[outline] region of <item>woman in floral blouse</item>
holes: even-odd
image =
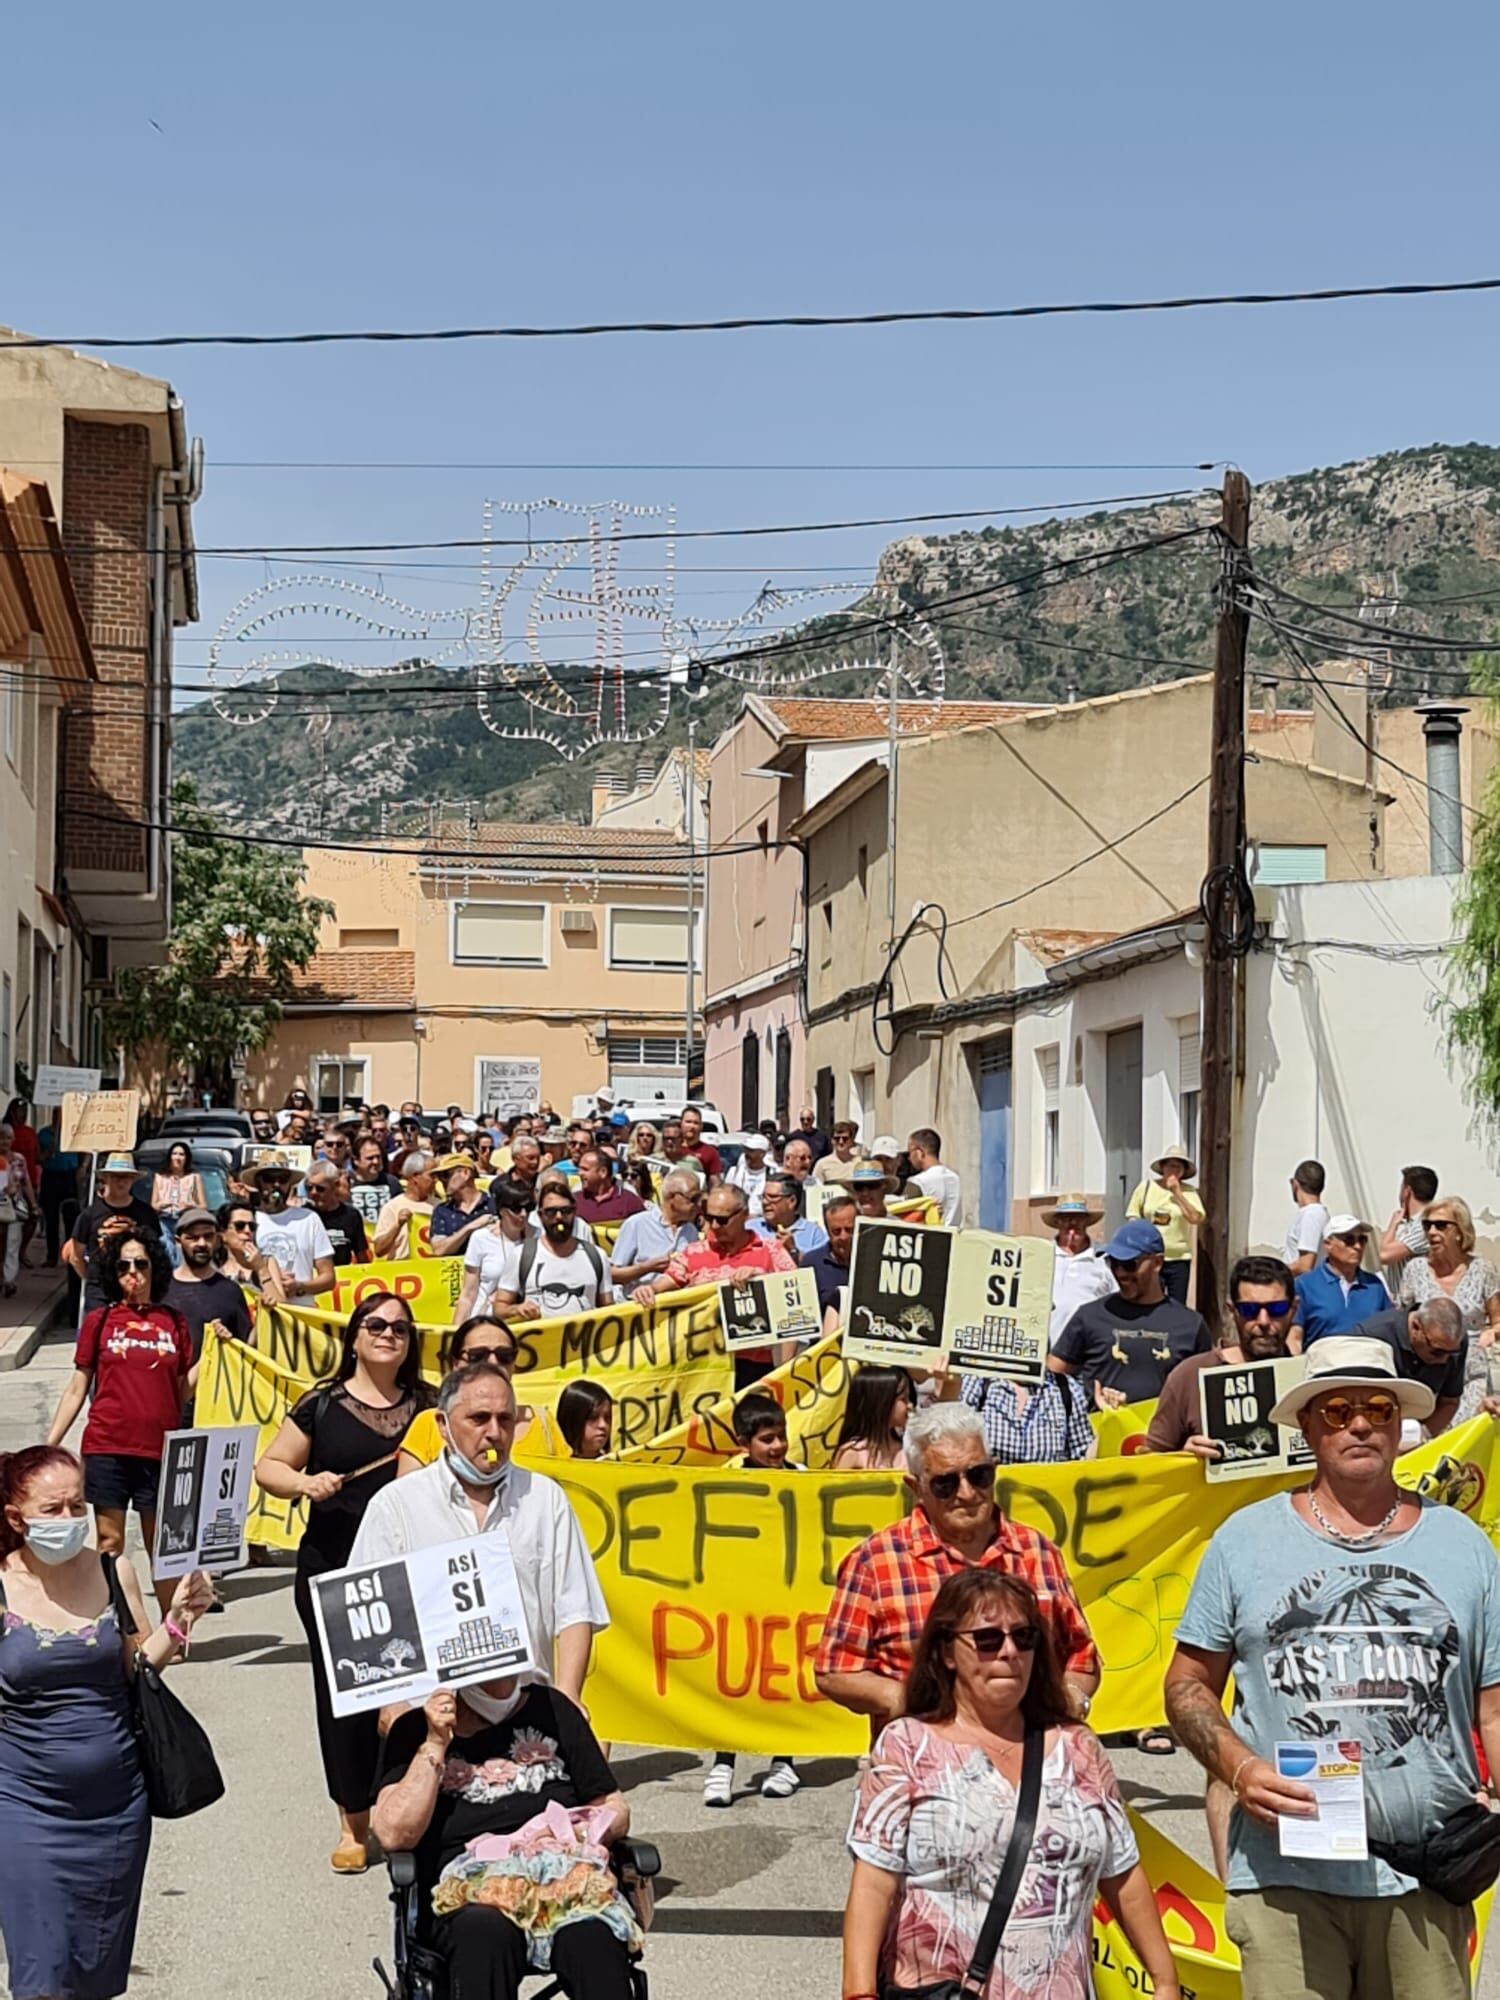
[[[844,1918],[843,2000],[877,2000],[886,1992],[966,1975],[1014,1827],[1027,1726],[1046,1731],[1041,1794],[1031,1851],[983,2000],[1089,2000],[1091,1912],[1099,1894],[1146,1968],[1158,2000],[1181,2000],[1175,1967],[1108,1759],[1093,1732],[1069,1718],[1065,1691],[1035,1595],[1022,1580],[972,1567],[946,1579],[934,1603],[907,1678],[906,1712],[882,1731],[859,1789],[848,1841],[855,1862]]]
[[[1439,1295],[1451,1299],[1461,1310],[1469,1336],[1464,1389],[1454,1423],[1464,1422],[1476,1415],[1489,1386],[1488,1353],[1500,1328],[1500,1275],[1488,1259],[1476,1254],[1476,1232],[1469,1204],[1457,1197],[1440,1197],[1425,1208],[1422,1219],[1427,1243],[1427,1255],[1409,1259],[1402,1270],[1399,1303],[1408,1308],[1420,1307]]]

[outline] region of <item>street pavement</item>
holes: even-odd
[[[293,1608],[289,1569],[256,1569],[224,1581],[229,1610],[203,1622],[189,1662],[172,1673],[173,1685],[209,1729],[227,1782],[227,1797],[203,1816],[156,1826],[130,1991],[175,2000],[254,2000],[303,1994],[343,2000],[380,1994],[370,1960],[391,1950],[384,1873],[336,1878],[327,1866],[337,1824],[322,1789],[314,1732],[307,1648]],[[806,1763],[801,1792],[789,1801],[762,1799],[755,1787],[764,1764],[740,1761],[736,1802],[727,1810],[706,1810],[700,1796],[704,1758],[680,1751],[625,1747],[616,1749],[615,1768],[630,1798],[635,1830],[659,1844],[665,1862],[648,1961],[653,2000],[700,2000],[711,1994],[826,2000],[839,1993],[839,1929],[849,1867],[843,1846],[855,1768],[845,1760]],[[1112,1752],[1127,1798],[1206,1863],[1197,1768],[1181,1753],[1166,1759]],[[0,1376],[0,1449],[12,1449],[41,1437],[69,1369],[70,1343],[53,1337],[25,1369]],[[1500,2000],[1493,1955],[1479,1984],[1480,2000]]]

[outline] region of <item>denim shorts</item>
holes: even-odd
[[[154,1514],[156,1510],[161,1460],[121,1454],[84,1454],[85,1499],[94,1507],[124,1512],[133,1506],[138,1514]]]

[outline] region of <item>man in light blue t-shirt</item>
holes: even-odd
[[[1380,1860],[1324,1860],[1281,1855],[1278,1821],[1317,1817],[1311,1791],[1276,1772],[1275,1745],[1333,1738],[1360,1744],[1370,1842],[1420,1842],[1480,1791],[1473,1732],[1478,1729],[1493,1770],[1500,1772],[1500,1562],[1485,1534],[1456,1510],[1420,1500],[1393,1479],[1403,1419],[1431,1414],[1432,1390],[1399,1377],[1386,1344],[1335,1334],[1310,1350],[1307,1379],[1276,1404],[1273,1421],[1304,1430],[1318,1466],[1310,1487],[1242,1508],[1213,1535],[1189,1595],[1166,1683],[1167,1713],[1185,1747],[1233,1793],[1226,1929],[1242,1951],[1244,2000],[1299,2000],[1302,1995],[1421,1996],[1421,2000],[1468,2000],[1468,1913]],[[1221,1704],[1231,1672],[1236,1686],[1232,1722]]]

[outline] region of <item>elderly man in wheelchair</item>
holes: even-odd
[[[390,1862],[397,1916],[395,1977],[376,1966],[395,2000],[513,2000],[529,1972],[551,1973],[546,1992],[577,2000],[644,2000],[645,1978],[639,1966],[647,1878],[660,1867],[654,1848],[628,1840],[629,1809],[583,1712],[552,1687],[503,1680],[436,1694],[392,1723],[385,1745],[372,1828]]]

